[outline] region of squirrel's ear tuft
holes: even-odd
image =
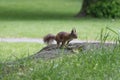
[[[76,33],[76,29],[74,27],[71,32],[72,33]]]

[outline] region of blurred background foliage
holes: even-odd
[[[90,4],[87,9],[87,14],[95,17],[100,17],[111,18],[115,18],[120,17],[120,0],[96,0],[98,1],[94,4]]]

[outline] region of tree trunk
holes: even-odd
[[[82,8],[81,8],[79,12],[76,16],[77,17],[85,17],[87,14],[87,9],[90,5],[95,3],[96,1],[100,1],[98,0],[83,0]]]

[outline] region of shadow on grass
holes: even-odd
[[[6,0],[1,0],[0,3],[0,20],[68,20],[73,19],[75,15],[76,15],[79,10],[80,7],[81,9],[82,0],[10,0],[12,1]]]
[[[59,19],[63,20],[67,20],[73,18],[74,18],[74,15],[76,14],[69,13],[71,14],[67,13],[57,12],[53,12],[38,10],[34,11],[30,10],[16,10],[5,8],[0,8],[0,20],[61,20]]]

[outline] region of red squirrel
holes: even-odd
[[[57,33],[57,35],[56,36],[51,34],[46,35],[43,39],[44,43],[47,43],[49,45],[55,40],[57,43],[57,47],[62,47],[69,44],[70,41],[77,38],[77,36],[76,29],[72,29],[71,32],[72,33],[65,32],[61,32]],[[59,44],[62,43],[61,45]]]

